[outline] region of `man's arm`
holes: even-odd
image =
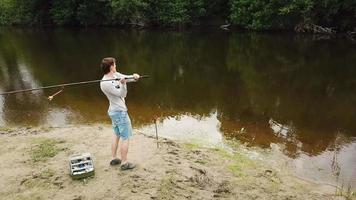
[[[140,77],[141,76],[135,73],[132,75],[128,75],[122,74],[118,72],[116,73],[120,76],[118,77],[122,77],[126,78],[126,82],[134,82],[138,81],[138,80]]]
[[[109,83],[109,82],[102,84],[102,90],[109,94],[114,96],[119,97],[125,98],[127,94],[127,90],[126,83],[122,83],[119,88],[115,87],[114,85]]]

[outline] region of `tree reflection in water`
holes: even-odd
[[[343,39],[327,40],[315,40],[308,36],[296,36],[292,34],[262,34],[238,32],[197,31],[185,32],[151,31],[124,31],[115,29],[87,30],[70,30],[66,29],[46,30],[1,29],[1,38],[0,57],[0,74],[2,91],[30,87],[32,82],[40,86],[77,81],[96,79],[101,77],[99,66],[101,59],[106,56],[118,57],[118,70],[125,73],[138,72],[142,74],[148,74],[152,77],[129,86],[128,106],[135,126],[142,126],[152,124],[152,120],[157,117],[163,120],[167,118],[184,115],[189,115],[202,118],[211,116],[212,111],[216,111],[216,117],[219,122],[219,131],[227,137],[234,137],[244,142],[262,147],[269,147],[274,143],[284,144],[284,154],[297,159],[304,155],[317,157],[326,154],[342,134],[343,140],[337,143],[341,149],[355,143],[356,125],[353,121],[356,117],[356,83],[353,79],[356,75],[356,49]],[[45,124],[49,121],[58,121],[59,125],[70,123],[109,123],[106,113],[107,101],[97,85],[68,89],[49,105],[44,95],[31,93],[4,97],[3,101],[2,124],[24,125],[22,124],[38,125]],[[293,126],[293,133],[284,137],[274,133],[269,124],[270,118],[282,125]],[[25,78],[20,76],[24,74],[20,67],[25,67],[27,72]],[[50,94],[55,91],[43,91]],[[65,113],[64,115],[52,113]]]

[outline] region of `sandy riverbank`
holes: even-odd
[[[263,162],[255,160],[239,153],[232,154],[218,148],[205,148],[192,144],[187,144],[159,138],[160,146],[157,150],[155,139],[134,131],[136,133],[132,139],[129,154],[131,161],[137,164],[137,168],[131,171],[120,171],[119,167],[109,167],[111,131],[111,126],[89,125],[59,128],[0,129],[0,199],[66,199],[70,200],[91,199],[247,199],[346,199],[346,192],[335,194],[335,188],[330,186],[317,184],[298,179],[286,170],[282,170]],[[72,153],[89,152],[93,155],[96,173],[94,177],[83,180],[72,180],[68,171],[68,158]],[[350,199],[356,197],[348,195]]]

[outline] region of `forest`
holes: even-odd
[[[355,31],[356,23],[356,0],[350,0],[232,0],[0,0],[0,25],[35,26],[114,26],[128,26],[174,28],[187,28],[196,26],[217,25],[226,25],[243,29],[256,30],[309,30],[311,26],[326,27],[331,31],[340,32]]]

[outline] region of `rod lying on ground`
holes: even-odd
[[[87,84],[95,83],[105,81],[111,81],[115,80],[118,81],[121,79],[116,78],[115,79],[99,80],[84,81],[80,82],[75,82],[62,84],[56,85],[47,86],[36,88],[28,89],[18,90],[1,93],[0,94],[1,95],[5,95],[19,93],[32,91],[45,89],[56,88],[62,88],[62,89],[67,86],[71,86]],[[146,78],[150,77],[147,75],[143,75],[139,77],[141,78]],[[125,79],[135,79],[132,77],[125,77]]]

